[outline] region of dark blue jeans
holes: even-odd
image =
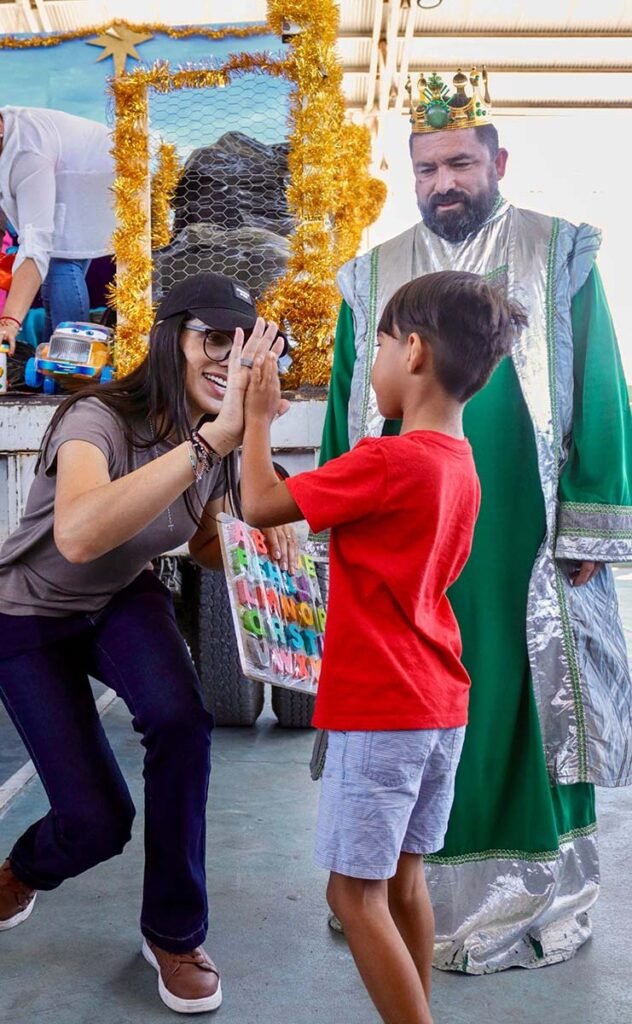
[[[134,806],[97,714],[88,676],[92,675],[116,691],[129,707],[145,750],[145,871],[141,931],[161,948],[174,952],[188,951],[205,941],[208,913],[205,874],[205,812],[209,782],[212,717],[202,706],[199,680],[175,620],[172,600],[167,590],[151,572],[143,572],[133,584],[114,597],[102,612],[92,615],[74,615],[59,619],[0,615],[4,652],[0,662],[0,695],[31,756],[48,795],[52,810],[20,836],[9,857],[15,876],[36,889],[52,890],[65,880],[121,852],[130,837]]]
[[[79,321],[84,322],[89,319],[90,305],[86,276],[91,260],[67,259],[51,257],[48,272],[41,288],[41,292],[45,313],[44,341],[47,341],[58,324],[63,321]]]

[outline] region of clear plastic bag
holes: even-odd
[[[270,558],[263,533],[223,513],[219,518],[219,531],[230,600],[243,674],[249,678],[311,694],[316,693],[322,658],[326,615],[314,561],[309,554],[301,552],[297,571],[292,576]]]

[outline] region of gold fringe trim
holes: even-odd
[[[151,230],[152,248],[159,248],[167,245],[171,239],[171,235],[169,223],[169,215],[176,190],[183,168],[177,154],[176,146],[163,140],[159,147],[157,156],[158,165],[152,179],[151,192]]]
[[[65,42],[80,39],[89,35],[105,33],[110,29],[120,26],[141,34],[163,34],[175,39],[184,39],[197,36],[211,40],[221,40],[231,36],[240,39],[269,35],[271,31],[269,25],[237,26],[227,26],[221,29],[211,30],[198,25],[185,28],[177,28],[159,23],[135,23],[120,19],[108,23],[90,26],[64,32],[33,36],[26,38],[14,35],[0,35],[0,48],[11,49],[46,48],[59,45]]]

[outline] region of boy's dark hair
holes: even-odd
[[[520,304],[508,298],[498,289],[476,273],[445,271],[422,276],[401,287],[389,300],[379,322],[378,332],[405,339],[412,333],[417,333],[432,346],[435,373],[444,390],[452,397],[464,403],[486,384],[497,363],[505,356],[510,354],[515,337],[528,322],[526,312]]]

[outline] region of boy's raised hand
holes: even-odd
[[[243,435],[244,398],[250,382],[252,368],[258,355],[282,350],[283,342],[281,338],[275,341],[278,335],[278,326],[273,322],[267,323],[263,318],[258,317],[249,340],[244,343],[244,331],[240,328],[236,329],[227,371],[227,385],[220,412],[216,422],[225,431],[230,444],[234,447],[241,443]],[[289,403],[281,403],[281,407],[277,411],[278,416],[287,410]]]
[[[247,421],[254,419],[270,423],[279,415],[286,411],[289,406],[288,402],[281,399],[281,391],[278,370],[278,357],[271,351],[259,352],[254,363],[245,402],[245,413]]]

